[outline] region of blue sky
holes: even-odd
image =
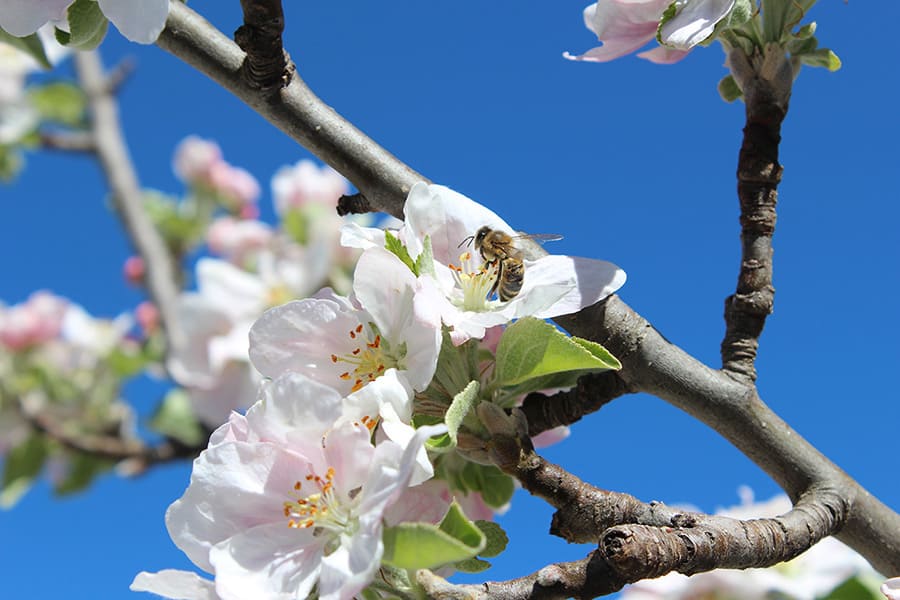
[[[735,168],[743,123],[743,105],[722,103],[714,86],[725,73],[720,46],[696,50],[677,66],[656,66],[631,57],[604,65],[567,62],[561,52],[580,53],[596,44],[580,20],[584,2],[523,3],[505,0],[438,3],[398,0],[388,3],[288,3],[286,43],[300,74],[324,100],[416,170],[485,204],[521,231],[564,234],[551,251],[613,260],[630,276],[620,296],[674,342],[712,366],[719,366],[723,299],[734,290],[739,261]],[[793,427],[888,505],[900,511],[900,459],[896,449],[900,408],[892,374],[900,367],[898,297],[900,290],[900,216],[898,79],[892,39],[878,24],[900,22],[900,3],[890,0],[846,3],[823,0],[812,10],[821,44],[835,50],[844,62],[839,72],[803,68],[782,133],[781,161],[785,167],[774,246],[775,309],[762,336],[758,365],[761,396]],[[163,511],[187,486],[190,466],[164,466],[134,481],[105,476],[87,493],[58,501],[40,484],[14,510],[0,513],[0,554],[5,598],[139,598],[126,590],[135,572],[191,565],[165,534]],[[96,164],[85,158],[34,153],[20,179],[0,190],[0,299],[14,304],[39,287],[54,290],[107,317],[131,308],[142,299],[119,275],[129,247],[105,201],[105,188]],[[642,395],[621,398],[574,426],[571,438],[544,454],[600,487],[672,503],[691,503],[705,510],[737,503],[737,487],[747,483],[762,500],[779,491],[769,478],[716,434],[660,400]],[[132,56],[138,67],[121,94],[125,131],[144,186],[179,192],[169,161],[175,144],[189,133],[218,140],[228,161],[248,169],[265,185],[277,168],[309,154],[223,90],[156,47],[134,47],[112,32],[102,49],[107,64]],[[550,509],[520,492],[502,523],[513,541],[488,578],[518,577],[553,561],[578,559],[591,550],[548,537]],[[190,5],[228,33],[241,24],[238,2],[195,0]],[[132,400],[146,414],[156,399],[148,392]],[[272,215],[268,190],[263,214]]]

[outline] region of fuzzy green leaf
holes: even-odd
[[[493,508],[501,508],[511,500],[515,488],[512,478],[493,465],[483,465],[468,461],[458,474],[460,482],[465,490],[479,492],[487,505]]]
[[[457,442],[457,434],[462,424],[464,419],[478,400],[479,386],[479,381],[471,381],[464,389],[455,396],[445,415],[445,422],[447,426],[449,435],[455,445]]]
[[[69,27],[69,32],[56,29],[56,39],[62,44],[80,50],[93,50],[103,41],[108,29],[109,22],[100,9],[96,0],[77,0],[67,9],[67,15]]]
[[[807,54],[802,54],[797,56],[803,64],[815,67],[824,67],[833,72],[841,68],[842,64],[838,56],[833,51],[823,48]]]
[[[407,265],[414,274],[418,276],[417,266],[416,262],[412,259],[405,245],[395,236],[389,231],[385,229],[385,249],[394,254],[406,265]]]
[[[23,37],[16,37],[1,29],[0,30],[0,42],[10,45],[34,58],[43,68],[48,69],[53,68],[47,57],[41,39],[36,33]]]
[[[456,563],[452,566],[458,571],[465,573],[479,573],[484,571],[491,567],[491,563],[477,558],[470,558]]]
[[[115,465],[114,461],[81,454],[70,457],[65,477],[55,485],[54,491],[59,495],[66,495],[86,489],[97,476],[112,469]]]
[[[480,529],[465,517],[457,503],[453,502],[443,520],[437,526],[425,523],[402,523],[385,529],[383,534],[384,550],[383,561],[391,566],[404,569],[434,568],[468,559],[475,556],[484,548],[486,540]]]
[[[611,354],[598,344],[577,338],[570,338],[548,323],[534,318],[523,318],[507,328],[500,340],[497,350],[496,377],[498,384],[503,387],[517,385],[528,380],[552,374],[573,371],[598,371],[621,368],[620,364]]]
[[[485,536],[486,540],[485,548],[479,554],[479,556],[488,558],[497,556],[505,550],[509,541],[508,537],[503,528],[498,523],[491,521],[479,520],[474,523],[482,532]]]
[[[29,90],[29,96],[33,105],[43,120],[56,122],[70,126],[78,126],[84,123],[86,111],[86,103],[84,95],[78,87],[68,83],[57,82],[44,85],[36,86]]]
[[[882,598],[881,594],[877,590],[867,585],[858,577],[854,576],[849,578],[835,588],[820,600],[878,600]]]

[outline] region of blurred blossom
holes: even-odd
[[[657,579],[643,581],[626,587],[621,594],[624,600],[684,600],[703,597],[708,600],[765,600],[773,598],[813,600],[827,596],[833,589],[851,577],[857,576],[864,580],[874,580],[876,573],[865,559],[835,538],[829,536],[795,559],[764,569],[729,570],[720,569],[687,577],[678,573],[671,573]],[[766,502],[753,503],[753,496],[749,488],[741,488],[742,505],[720,510],[717,514],[742,519],[773,517],[789,511],[792,506],[787,496],[779,495]]]
[[[144,260],[139,256],[132,256],[127,258],[123,266],[123,273],[125,278],[128,283],[136,286],[142,284],[146,273],[146,268]]]
[[[349,192],[349,186],[347,180],[333,169],[327,166],[319,168],[312,160],[302,159],[293,166],[285,166],[279,169],[273,177],[271,184],[274,198],[275,211],[282,216],[291,210],[302,208],[310,204],[319,204],[331,208],[336,207],[338,199]]]
[[[223,160],[221,151],[218,145],[214,142],[202,139],[196,136],[188,136],[177,145],[173,160],[173,169],[177,176],[185,183],[203,183],[208,185],[211,180],[211,172],[213,165]]]
[[[273,232],[270,226],[260,221],[237,219],[226,215],[215,220],[209,227],[206,240],[210,251],[226,258],[231,262],[242,266],[249,257],[267,247],[273,236]]]
[[[66,300],[43,290],[32,294],[26,302],[7,308],[0,307],[0,342],[12,351],[20,351],[37,346],[57,337],[61,331],[68,304]]]
[[[139,304],[135,310],[135,318],[145,335],[151,335],[157,330],[160,320],[160,314],[157,306],[148,300]]]
[[[895,578],[889,579],[881,585],[880,590],[889,600],[900,600],[900,576]]]
[[[243,206],[255,203],[258,199],[261,192],[259,184],[253,175],[244,169],[232,166],[223,160],[212,164],[209,173],[209,182],[213,190],[222,195],[235,209],[240,210]]]

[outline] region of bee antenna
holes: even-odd
[[[469,245],[473,241],[475,237],[474,235],[471,235],[467,237],[458,245],[458,248],[460,248],[464,245]]]

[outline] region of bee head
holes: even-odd
[[[465,238],[458,246],[458,249],[465,245],[469,245],[474,241],[476,249],[480,248],[483,241],[486,236],[490,231],[490,228],[486,226],[482,226],[476,233]]]

